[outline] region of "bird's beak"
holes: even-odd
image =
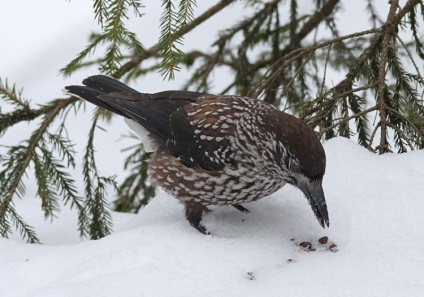
[[[310,204],[312,209],[320,224],[324,228],[329,226],[329,219],[327,207],[323,190],[321,182],[317,183],[311,183],[307,185],[299,185],[299,188],[304,194],[307,198]]]

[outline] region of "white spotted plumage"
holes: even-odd
[[[156,93],[141,93],[112,78],[101,75],[95,75],[83,80],[84,86],[67,86],[66,90],[72,94],[126,118],[127,123],[142,139],[146,150],[155,151],[149,161],[149,168],[152,179],[160,186],[184,203],[186,216],[191,225],[204,234],[209,233],[200,223],[206,205],[232,205],[242,211],[247,211],[239,204],[262,198],[271,194],[283,186],[287,182],[299,188],[308,200],[314,213],[322,227],[329,226],[329,218],[322,183],[326,165],[325,151],[312,129],[299,119],[278,110],[267,103],[246,97],[213,95],[186,91],[167,91]]]
[[[191,112],[187,114],[195,136],[204,141],[220,143],[225,139],[229,141],[230,147],[220,147],[211,154],[206,150],[204,158],[217,163],[221,160],[230,158],[235,165],[228,165],[219,171],[210,171],[197,167],[182,167],[177,158],[167,154],[157,154],[150,162],[151,175],[155,181],[178,199],[185,202],[190,201],[197,202],[206,205],[216,204],[221,205],[245,203],[265,197],[273,193],[285,185],[285,176],[288,172],[279,166],[270,166],[270,161],[277,148],[276,135],[272,132],[265,132],[264,119],[274,107],[253,99],[233,96],[227,98],[226,102],[212,102],[209,107],[206,103],[201,104],[193,103],[193,106],[197,105],[200,110],[206,110],[211,106],[220,106],[220,108],[201,113]],[[179,168],[182,177],[174,183],[164,183],[163,171],[155,165],[159,163]],[[213,115],[217,120],[213,123],[208,122],[202,125],[198,119],[191,118],[201,114],[205,117],[204,122],[207,117]],[[198,194],[200,188],[205,189],[203,196]],[[228,110],[235,110],[238,112],[228,114]],[[282,157],[286,156],[283,148]],[[229,157],[228,151],[233,152]],[[230,129],[232,133],[228,133]]]

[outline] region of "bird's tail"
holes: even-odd
[[[98,98],[98,96],[104,95],[116,92],[133,94],[139,92],[116,80],[106,75],[96,75],[85,78],[82,83],[86,86],[66,86],[65,90],[72,95],[79,97],[88,101],[100,107],[104,108],[120,115],[125,116],[122,112],[113,106],[109,104],[105,101]]]

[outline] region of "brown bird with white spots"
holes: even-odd
[[[128,125],[141,136],[146,150],[154,151],[149,161],[149,172],[153,181],[184,204],[186,217],[190,224],[203,234],[210,234],[201,223],[202,216],[208,205],[231,205],[241,211],[249,211],[240,204],[261,199],[275,192],[288,183],[300,189],[307,198],[316,217],[323,228],[329,225],[329,218],[322,184],[326,163],[325,152],[314,131],[303,122],[295,117],[280,111],[268,103],[247,97],[209,94],[185,91],[167,91],[151,94],[141,93],[112,78],[98,74],[82,81],[85,86],[69,86],[65,89],[72,94],[124,117]]]

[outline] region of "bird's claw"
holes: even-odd
[[[232,206],[238,210],[245,213],[250,213],[250,211],[246,208],[241,205],[237,204],[233,204]]]

